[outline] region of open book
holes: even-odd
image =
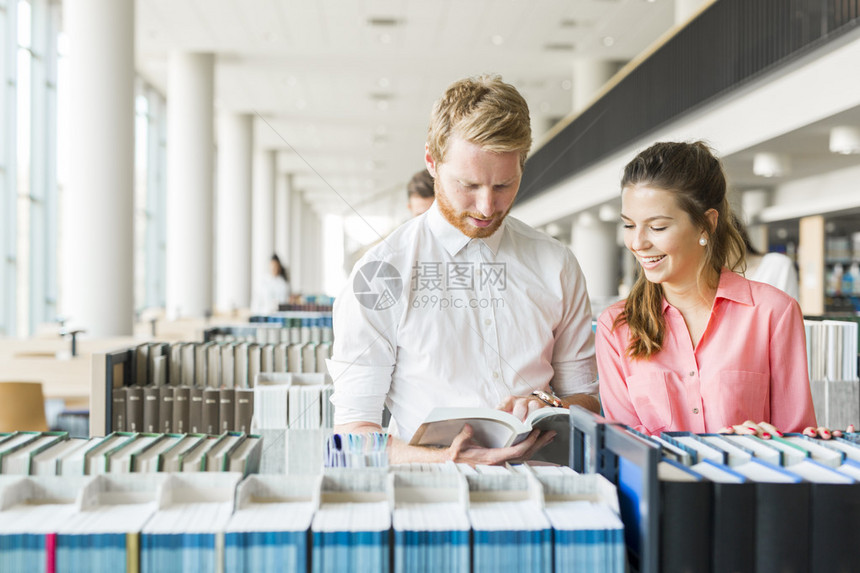
[[[532,429],[555,430],[560,438],[567,438],[569,433],[569,410],[564,408],[544,407],[530,413],[525,420],[520,420],[511,414],[500,410],[485,408],[459,407],[439,407],[433,409],[411,439],[410,445],[448,447],[467,423],[473,429],[473,440],[486,447],[496,448],[514,445],[526,438]]]

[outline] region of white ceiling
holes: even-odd
[[[630,60],[673,26],[675,0],[141,0],[137,2],[136,36],[138,72],[166,95],[167,55],[172,49],[216,53],[216,111],[255,113],[255,147],[279,150],[279,172],[294,174],[294,183],[318,213],[345,212],[351,204],[364,215],[379,215],[405,204],[405,185],[412,174],[423,167],[423,145],[431,106],[447,85],[464,76],[495,72],[520,89],[534,113],[544,118],[559,118],[571,113],[572,63],[577,59]]]

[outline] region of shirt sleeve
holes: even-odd
[[[384,403],[390,387],[396,359],[396,334],[399,317],[404,304],[402,299],[392,307],[385,309],[368,308],[361,303],[352,289],[354,272],[346,287],[336,299],[333,311],[334,341],[332,359],[327,362],[334,388],[330,400],[334,407],[334,424],[360,422],[381,423]]]
[[[799,432],[808,426],[817,426],[811,394],[808,372],[805,335],[802,313],[797,302],[792,299],[777,322],[770,339],[770,373],[771,377],[770,400],[771,423],[781,431],[790,432]]]
[[[592,314],[584,277],[576,259],[571,252],[567,250],[567,260],[561,277],[564,301],[562,318],[554,333],[555,338],[553,350],[552,365],[554,374],[551,383],[552,388],[557,395],[564,396],[580,393],[584,393],[597,396],[598,390],[597,373],[592,326]]]
[[[596,356],[600,381],[600,399],[604,414],[607,419],[625,424],[641,432],[648,433],[647,428],[643,425],[634,408],[628,392],[623,366],[626,350],[625,343],[612,333],[612,316],[607,312],[602,315],[597,323],[596,344]]]

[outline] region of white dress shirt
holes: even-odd
[[[780,253],[766,253],[761,259],[758,265],[747,278],[774,286],[785,292],[797,300],[799,297],[799,291],[798,276],[792,260],[787,256]]]
[[[552,389],[561,396],[577,393],[597,394],[592,316],[584,279],[573,253],[561,243],[509,216],[496,233],[485,239],[470,239],[445,220],[435,203],[426,213],[407,222],[368,252],[357,264],[344,291],[336,299],[333,312],[334,348],[328,369],[334,381],[335,424],[364,421],[380,424],[384,403],[392,413],[391,432],[407,441],[435,406],[497,407],[508,395],[527,395],[537,389]]]

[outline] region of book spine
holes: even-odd
[[[112,414],[111,431],[126,431],[126,401],[127,389],[123,387],[112,389]]]
[[[216,388],[205,388],[203,391],[203,402],[202,423],[203,433],[212,435],[218,433],[219,425],[218,416],[219,412],[220,390]]]
[[[219,433],[234,430],[235,416],[235,392],[233,388],[220,388],[219,405]]]
[[[189,422],[188,433],[204,433],[203,420],[203,388],[196,386],[190,387],[189,398]]]
[[[173,410],[173,421],[172,428],[175,433],[187,433],[189,430],[190,392],[190,388],[186,387],[177,387],[174,389]]]
[[[159,388],[156,386],[146,386],[143,391],[143,431],[149,433],[153,433],[157,431],[159,419],[158,411],[160,404],[160,399]]]
[[[134,432],[138,432],[142,431],[143,425],[143,388],[140,386],[130,386],[126,388],[126,426],[125,431]]]
[[[158,432],[165,433],[172,433],[173,419],[174,399],[175,391],[173,387],[169,386],[161,386],[159,389],[160,402],[159,407],[159,417]]]
[[[250,433],[254,409],[254,393],[253,389],[241,388],[237,388],[235,396],[235,422],[236,430],[241,432]]]

